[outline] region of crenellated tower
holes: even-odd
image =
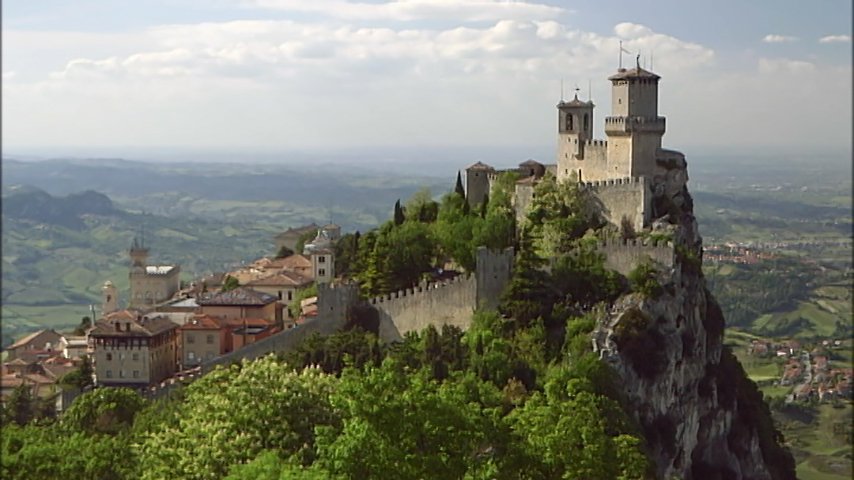
[[[612,115],[605,118],[605,132],[608,138],[607,161],[611,178],[628,177],[653,177],[656,167],[656,160],[665,128],[665,118],[658,115],[658,88],[659,76],[638,66],[632,70],[621,69],[609,78],[612,83]]]

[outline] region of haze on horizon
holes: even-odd
[[[633,66],[638,51],[642,65],[661,75],[660,112],[669,119],[665,145],[685,151],[695,147],[757,151],[763,148],[842,151],[850,156],[852,123],[851,2],[834,0],[819,3],[763,0],[747,4],[733,0],[704,4],[664,0],[651,3],[621,0],[603,6],[594,1],[405,0],[385,1],[313,0],[155,0],[148,2],[85,0],[78,2],[13,0],[3,3],[2,153],[128,156],[145,152],[251,151],[258,152],[340,152],[463,149],[476,145],[528,149],[546,161],[555,141],[555,109],[564,79],[564,98],[591,96],[597,106],[594,122],[602,139],[602,118],[610,113],[610,83],[605,79],[617,69],[619,44],[632,53],[623,55],[623,66]]]

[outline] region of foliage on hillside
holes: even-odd
[[[312,337],[283,359],[270,357],[217,370],[187,387],[180,398],[147,404],[129,390],[98,391],[82,395],[62,421],[46,426],[13,426],[3,444],[4,478],[26,478],[35,474],[28,464],[68,473],[60,460],[70,447],[89,448],[93,456],[82,470],[86,477],[207,479],[220,478],[381,478],[553,478],[646,478],[651,474],[642,436],[627,416],[611,370],[592,353],[588,336],[594,327],[593,315],[583,312],[621,292],[624,285],[592,250],[583,248],[582,231],[567,239],[567,251],[551,274],[546,271],[527,234],[523,234],[513,278],[498,312],[478,312],[467,332],[448,326],[407,334],[401,342],[384,346],[373,334],[357,328],[327,337]],[[416,280],[439,260],[467,258],[480,236],[458,238],[452,233],[501,218],[512,220],[506,197],[496,194],[485,208],[468,209],[458,194],[450,193],[434,208],[428,199],[409,203],[410,211],[398,226],[393,221],[344,245],[355,254],[349,271],[378,290]],[[512,231],[495,236],[502,244],[512,238]],[[127,457],[119,466],[113,460],[118,450]],[[571,283],[574,275],[588,279],[583,283]],[[392,245],[406,246],[392,253]]]

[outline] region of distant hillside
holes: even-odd
[[[28,186],[18,189],[9,189],[10,193],[2,197],[4,218],[27,220],[52,225],[64,226],[69,228],[78,229],[85,227],[82,216],[87,214],[100,215],[119,215],[123,213],[114,208],[112,201],[105,195],[91,190],[62,197],[54,197],[42,190],[35,187]]]

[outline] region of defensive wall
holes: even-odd
[[[268,337],[229,353],[202,363],[201,368],[203,375],[218,365],[226,365],[243,359],[252,360],[271,353],[283,353],[293,350],[305,339],[314,333],[322,335],[329,335],[344,327],[348,319],[348,312],[359,303],[359,294],[358,285],[354,283],[343,284],[318,284],[318,309],[317,316],[296,327],[281,331]]]
[[[476,254],[476,268],[474,274],[462,275],[446,282],[422,283],[421,285],[371,299],[366,302],[377,312],[379,320],[379,337],[385,341],[400,341],[405,333],[411,331],[419,331],[430,325],[438,327],[445,325],[453,325],[465,330],[470,324],[472,315],[477,308],[495,309],[499,299],[512,274],[513,256],[513,248],[508,248],[500,252],[491,251],[483,247],[478,247]]]
[[[669,241],[654,242],[650,241],[645,242],[640,239],[612,239],[600,243],[597,250],[604,255],[606,267],[616,271],[623,275],[627,275],[642,261],[648,258],[659,268],[669,269],[673,267],[675,262],[675,249],[673,243]]]
[[[629,177],[624,178],[587,182],[582,182],[582,188],[591,194],[591,200],[597,209],[608,222],[618,227],[622,225],[625,218],[635,231],[640,231],[650,222],[652,211],[652,193],[646,177]]]

